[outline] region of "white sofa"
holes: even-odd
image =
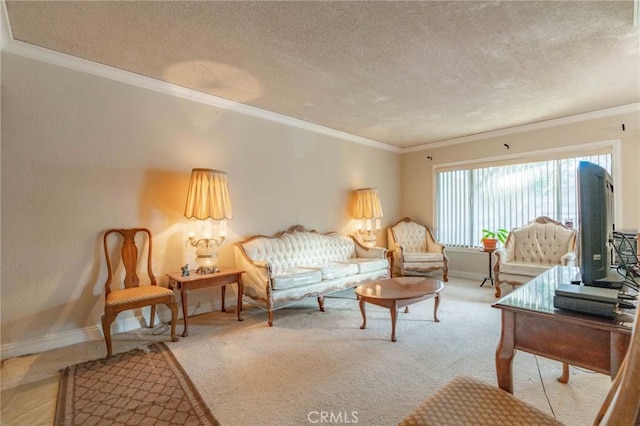
[[[500,286],[504,283],[509,284],[513,287],[525,283],[555,265],[575,266],[576,230],[571,229],[548,217],[541,216],[521,227],[511,230],[508,236],[504,247],[495,251],[497,258],[494,268],[495,276],[496,298],[501,296]]]
[[[268,325],[273,326],[273,311],[309,296],[317,297],[320,310],[324,312],[324,295],[341,290],[354,287],[365,281],[390,277],[390,271],[385,248],[377,247],[369,248],[360,244],[352,237],[335,233],[321,234],[298,225],[274,236],[254,236],[235,244],[236,266],[244,270],[242,278],[244,287],[244,295],[268,310]]]

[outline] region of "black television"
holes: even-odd
[[[581,161],[578,166],[577,181],[577,186],[579,213],[578,227],[579,233],[579,256],[581,280],[585,285],[609,288],[622,288],[623,278],[611,270],[611,258],[613,235],[615,229],[614,216],[614,190],[613,181],[609,173],[602,167],[591,162]]]

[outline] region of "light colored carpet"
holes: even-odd
[[[321,414],[365,425],[395,425],[426,398],[458,374],[470,375],[493,384],[496,380],[494,356],[500,332],[500,311],[489,306],[495,301],[492,287],[480,287],[477,281],[452,278],[443,292],[438,315],[441,322],[433,323],[433,299],[410,306],[409,314],[399,313],[396,332],[397,343],[390,342],[390,318],[388,309],[367,305],[367,330],[360,330],[361,314],[352,291],[339,293],[340,298],[327,298],[324,312],[319,312],[314,297],[275,313],[274,327],[269,328],[266,323],[266,313],[254,307],[244,311],[245,322],[237,322],[234,313],[212,313],[193,317],[190,321],[190,336],[174,343],[166,342],[222,425],[287,425],[318,424]],[[563,385],[555,380],[561,373],[561,363],[519,352],[513,366],[515,395],[569,425],[591,424],[611,384],[607,376],[572,367],[569,384]],[[21,391],[49,378],[68,365],[104,356],[104,341],[96,341],[2,362],[2,424],[11,424],[11,419],[26,419],[18,401],[25,398]],[[167,334],[156,336],[145,330],[114,336],[114,351],[122,352],[150,341],[167,340]],[[41,419],[30,418],[30,424],[47,424],[47,413],[45,408]]]

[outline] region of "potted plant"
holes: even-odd
[[[483,244],[483,249],[486,251],[491,251],[495,250],[497,245],[498,241],[503,245],[506,241],[509,231],[503,228],[498,228],[497,230],[493,230],[485,229],[482,230],[482,236],[481,240]]]

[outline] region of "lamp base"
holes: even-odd
[[[218,272],[219,270],[220,269],[215,266],[199,266],[195,272],[199,275],[203,275],[212,274]]]
[[[196,248],[196,261],[199,266],[196,271],[196,274],[202,275],[207,274],[211,274],[217,272],[218,268],[216,266],[218,259],[218,248],[210,245],[207,240],[207,243]]]

